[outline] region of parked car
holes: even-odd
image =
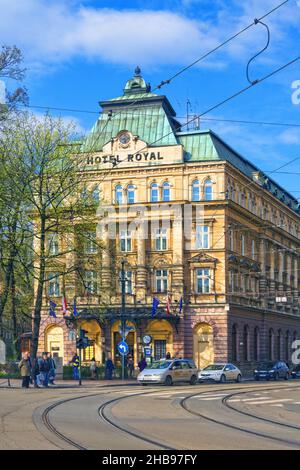
[[[230,363],[215,363],[210,365],[199,371],[198,378],[200,382],[205,381],[212,381],[224,383],[227,381],[233,381],[240,382],[242,379],[242,374],[240,370],[234,365]]]
[[[293,379],[300,378],[300,364],[296,365],[291,371],[291,376]]]
[[[254,372],[254,376],[255,380],[265,379],[268,380],[272,379],[277,380],[281,378],[288,380],[290,375],[289,368],[286,363],[282,361],[277,361],[273,362],[263,362],[256,368]]]
[[[137,380],[140,384],[144,385],[151,384],[160,384],[171,385],[176,382],[188,382],[192,385],[195,385],[197,382],[197,378],[198,370],[195,365],[193,361],[186,359],[173,359],[169,360],[155,361],[151,366],[146,368],[138,375]]]

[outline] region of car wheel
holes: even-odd
[[[285,378],[285,380],[289,380],[289,373],[286,373]]]
[[[197,377],[194,375],[193,375],[190,380],[190,384],[192,385],[196,385],[197,381]]]
[[[240,383],[242,378],[240,373],[239,375],[238,373],[237,379],[236,377],[236,382],[239,383]]]
[[[255,376],[255,380],[258,381],[260,380],[259,376]]]
[[[142,386],[147,386],[149,384],[143,383],[142,382]]]
[[[167,376],[165,380],[165,385],[167,386],[171,386],[173,383],[172,377],[171,376]]]
[[[223,374],[222,374],[220,379],[220,383],[225,383],[226,381],[226,376]]]
[[[279,375],[277,372],[274,376],[274,380],[277,381],[279,380]]]

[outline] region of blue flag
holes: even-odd
[[[56,318],[56,314],[55,309],[57,305],[56,303],[50,300],[49,315],[52,317]]]
[[[74,298],[73,309],[73,315],[76,316],[78,315],[78,312],[76,304],[76,298]]]
[[[159,306],[160,301],[156,298],[154,296],[152,306],[152,317],[156,315],[158,304]]]
[[[181,296],[179,304],[179,313],[181,313],[183,308],[183,299]]]

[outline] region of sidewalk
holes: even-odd
[[[105,380],[97,380],[83,379],[80,387],[78,381],[72,380],[65,380],[59,379],[55,381],[55,385],[49,385],[48,389],[55,389],[64,388],[79,389],[84,387],[91,388],[111,387],[134,386],[138,386],[136,379],[127,379],[122,381],[121,379]],[[10,379],[11,388],[21,388],[21,379]],[[9,388],[7,379],[0,378],[0,388]],[[33,385],[30,385],[30,388],[33,388]],[[45,387],[40,387],[41,389],[45,389]]]

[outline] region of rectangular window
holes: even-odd
[[[154,359],[157,360],[158,360],[162,359],[166,357],[166,340],[155,340],[154,343]]]
[[[244,256],[245,256],[245,236],[243,235],[241,235],[241,255]]]
[[[208,268],[198,268],[196,271],[196,292],[200,294],[209,293],[210,291],[211,278],[210,273],[210,269]]]
[[[56,297],[60,296],[60,288],[59,277],[59,273],[54,273],[52,272],[48,274],[48,295],[51,297]]]
[[[234,283],[235,277],[235,273],[232,271],[230,271],[229,274],[229,290],[230,292],[234,292],[235,288],[235,281]]]
[[[93,342],[91,345],[86,348],[83,349],[83,361],[86,362],[91,361],[95,356],[95,342],[96,341],[92,340]]]
[[[230,251],[234,251],[234,237],[233,232],[231,229],[229,232],[229,247]]]
[[[128,252],[132,251],[132,245],[131,232],[129,231],[121,231],[120,236],[120,250],[123,252]]]
[[[88,233],[87,233],[85,237],[85,243],[84,250],[85,254],[92,254],[97,252],[96,235],[96,233],[92,232]]]
[[[125,293],[128,294],[132,294],[133,292],[133,281],[132,271],[125,271]],[[120,291],[121,292],[122,292],[121,273],[120,271],[119,275]]]
[[[52,255],[57,255],[59,251],[58,236],[58,234],[56,233],[50,233],[48,239],[48,244],[49,254]]]
[[[96,294],[97,292],[97,272],[88,270],[89,271],[85,271],[85,278],[84,276],[85,282],[85,290],[86,290],[88,294]]]
[[[209,226],[205,225],[200,226],[199,224],[196,228],[196,249],[208,249],[210,245],[209,240]]]
[[[155,249],[159,251],[167,250],[167,229],[158,229],[156,230],[155,241]]]
[[[252,240],[251,245],[251,251],[252,259],[256,259],[256,245],[255,240]]]
[[[166,270],[156,270],[155,275],[155,280],[156,292],[167,292],[168,288],[168,271]]]

